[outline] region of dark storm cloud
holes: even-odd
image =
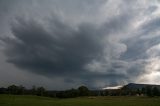
[[[100,34],[98,37],[97,29],[90,25],[86,24],[80,25],[76,31],[58,20],[51,20],[52,26],[51,30],[55,33],[50,33],[45,30],[41,25],[32,20],[27,21],[27,22],[21,19],[18,19],[16,25],[15,22],[12,26],[12,32],[15,38],[11,39],[4,39],[7,44],[7,49],[5,52],[9,58],[8,59],[7,61],[14,64],[19,67],[22,68],[30,70],[33,72],[41,74],[48,74],[46,75],[54,74],[75,73],[83,70],[83,66],[87,63],[91,61],[93,59],[101,55],[103,48],[103,44],[99,41],[104,38]]]
[[[143,1],[134,0],[130,1],[126,0],[121,0],[117,1],[111,0],[69,0],[65,1],[57,0],[49,0],[43,1],[39,0],[23,1],[16,0],[13,2],[5,1],[1,1],[0,5],[0,23],[1,21],[0,30],[0,41],[3,48],[2,52],[5,54],[7,62],[12,64],[19,68],[23,72],[30,72],[35,75],[40,75],[48,78],[44,82],[52,82],[59,84],[63,88],[80,84],[88,85],[91,87],[103,87],[106,85],[110,85],[125,84],[129,82],[136,82],[138,78],[146,73],[146,67],[150,61],[150,52],[146,52],[150,50],[150,49],[157,54],[160,41],[159,34],[159,16],[157,16],[157,11],[159,11],[159,7],[156,3],[152,3],[148,1]]]
[[[122,72],[125,67],[125,63],[116,61],[112,63],[108,63],[104,58],[106,52],[110,59],[115,58],[121,53],[123,46],[115,45],[116,42],[108,42],[107,37],[109,35],[116,32],[111,31],[110,29],[114,28],[118,30],[123,24],[127,25],[127,23],[121,21],[121,18],[115,18],[108,23],[106,23],[100,27],[97,27],[90,23],[81,23],[76,29],[59,20],[57,16],[54,16],[49,22],[49,29],[46,29],[44,26],[33,19],[26,20],[22,18],[18,18],[12,23],[11,30],[14,37],[12,38],[4,38],[3,40],[6,44],[6,48],[5,53],[8,57],[7,61],[22,69],[38,74],[48,76],[46,77],[60,76],[66,78],[65,83],[77,83],[74,81],[76,79],[83,83],[87,85],[89,81],[91,85],[97,86],[93,84],[98,81],[99,82],[103,80],[107,84],[112,84],[112,83],[116,84],[118,80],[123,79],[128,80],[128,77]],[[95,72],[89,71],[89,69],[85,68],[86,65],[91,63],[92,67],[95,65],[91,62],[95,60],[101,64],[110,64],[110,67],[104,66],[103,68],[104,73],[98,73],[101,72],[101,68],[97,68]],[[108,50],[104,53],[104,49]],[[113,47],[115,50],[111,50]],[[116,49],[117,47],[120,49]],[[117,16],[120,17],[122,16]],[[117,26],[116,24],[117,21]],[[106,47],[107,44],[107,49]]]

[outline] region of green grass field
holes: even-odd
[[[0,95],[0,106],[160,106],[160,98],[155,98],[157,97],[152,98],[144,97],[101,97],[91,98],[85,97],[81,98],[63,99],[49,98],[45,97],[31,96],[27,96],[7,95]]]

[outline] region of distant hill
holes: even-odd
[[[147,86],[159,88],[157,89],[160,89],[160,85],[156,85],[148,84],[138,84],[134,83],[130,83],[122,87],[122,89],[128,89],[132,90],[141,89]]]

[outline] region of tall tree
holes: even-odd
[[[78,88],[79,94],[79,96],[88,96],[89,94],[89,89],[85,86],[81,86]]]

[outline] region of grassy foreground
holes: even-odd
[[[43,97],[33,96],[29,96],[23,95],[25,96],[19,95],[0,95],[0,106],[160,106],[160,98],[155,98],[157,97],[152,98],[144,97],[101,97],[91,98],[87,97],[81,98],[63,99],[59,99]]]

